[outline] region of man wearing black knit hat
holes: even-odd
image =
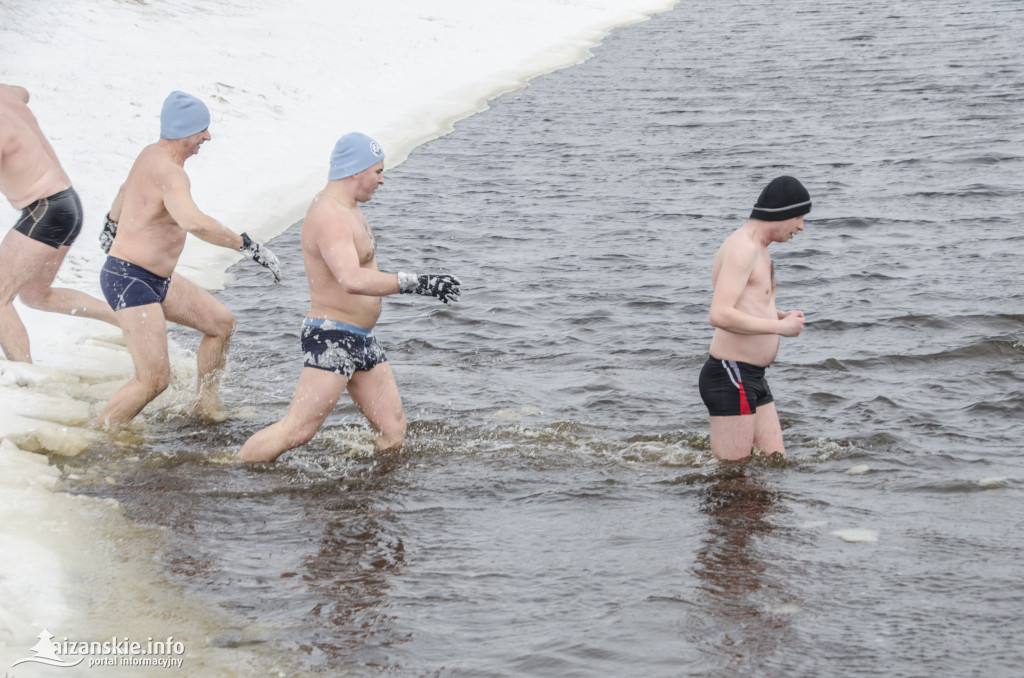
[[[700,374],[699,389],[710,415],[710,436],[712,452],[720,459],[733,460],[749,457],[755,448],[766,454],[785,453],[778,413],[764,373],[776,356],[781,336],[796,337],[804,327],[804,313],[798,310],[780,311],[775,308],[776,280],[767,245],[775,242],[786,242],[804,229],[804,217],[811,209],[810,196],[801,183],[793,177],[781,176],[771,181],[762,192],[747,222],[728,237],[718,250],[713,266],[712,279],[714,290],[709,319],[715,329],[708,358]]]

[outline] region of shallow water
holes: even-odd
[[[252,647],[288,674],[527,676],[820,676],[1014,675],[1024,658],[1013,638],[1021,633],[1020,441],[1024,430],[1024,294],[1020,279],[1019,178],[1024,172],[1023,8],[1017,3],[793,2],[781,4],[692,2],[610,35],[588,63],[541,78],[412,154],[367,207],[384,270],[452,270],[464,280],[463,302],[448,308],[426,298],[388,298],[377,333],[390,355],[410,422],[409,441],[400,456],[374,456],[367,427],[350,403],[341,404],[318,437],[272,466],[238,467],[225,462],[249,435],[283,415],[299,371],[298,328],[307,303],[296,227],[272,242],[289,279],[272,288],[258,267],[242,264],[221,297],[240,320],[223,395],[233,419],[209,426],[180,415],[149,411],[144,443],[93,450],[64,463],[67,491],[114,497],[140,523],[167,527],[165,564],[176,582],[253,623]],[[742,223],[762,185],[784,172],[802,178],[815,200],[804,234],[773,248],[781,308],[802,308],[809,323],[800,338],[785,340],[770,373],[790,456],[726,469],[712,461],[696,380],[707,350],[711,260],[722,238]]]

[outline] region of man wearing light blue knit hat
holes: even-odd
[[[181,139],[207,130],[211,119],[209,111],[206,105],[196,97],[180,91],[173,91],[165,100],[162,107],[160,137],[169,140]]]
[[[398,449],[405,439],[406,421],[398,389],[388,358],[372,331],[382,311],[382,296],[406,292],[439,298],[445,304],[460,300],[460,279],[448,274],[385,273],[378,269],[376,238],[359,204],[369,202],[383,182],[385,152],[378,143],[364,134],[355,132],[342,136],[335,145],[330,158],[327,185],[316,195],[302,223],[301,240],[311,304],[300,334],[305,363],[286,417],[252,436],[235,456],[245,462],[270,462],[288,450],[306,443],[316,434],[345,390],[370,423],[378,451]]]
[[[130,420],[169,386],[170,367],[166,336],[167,320],[199,330],[204,335],[197,351],[198,375],[196,411],[201,415],[218,420],[224,418],[218,399],[219,384],[235,323],[233,314],[207,291],[174,272],[189,233],[216,246],[233,249],[270,270],[276,282],[280,281],[279,265],[273,253],[244,234],[235,233],[198,209],[193,200],[184,164],[209,139],[210,110],[199,98],[176,90],[166,97],[160,114],[160,139],[142,150],[109,211],[100,241],[108,256],[100,275],[101,287],[124,332],[125,342],[137,371],[132,379],[115,393],[95,422],[98,427],[118,426]]]

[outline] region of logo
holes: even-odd
[[[382,157],[384,153],[382,147],[375,141],[371,143],[370,149],[372,154],[376,157]]]
[[[60,646],[52,642],[53,635],[44,628],[42,632],[38,635],[39,641],[30,649],[37,654],[35,656],[19,660],[14,663],[11,668],[20,664],[28,662],[41,663],[51,666],[72,667],[81,663],[85,658],[81,657],[76,661],[71,663],[63,661],[58,655],[60,651]]]
[[[184,660],[185,647],[183,643],[171,637],[161,640],[148,637],[145,643],[132,641],[127,637],[118,638],[114,636],[109,641],[74,641],[67,638],[54,642],[54,637],[45,627],[38,636],[38,642],[30,649],[35,655],[17,660],[10,668],[27,663],[36,663],[56,667],[73,667],[85,662],[88,667],[102,666],[107,667],[121,666],[126,667],[148,666],[153,667],[181,668]]]

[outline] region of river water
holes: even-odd
[[[693,0],[641,24],[617,30],[581,65],[540,78],[410,155],[367,207],[383,270],[452,271],[464,280],[463,302],[447,307],[425,297],[389,297],[376,333],[389,352],[410,422],[409,440],[400,455],[375,456],[364,421],[349,402],[341,403],[319,436],[271,466],[240,467],[227,461],[249,435],[283,415],[301,367],[297,332],[308,302],[295,227],[272,242],[288,280],[272,288],[259,268],[244,262],[220,296],[239,320],[223,396],[233,418],[211,426],[172,412],[147,410],[146,439],[130,448],[98,446],[64,464],[66,491],[117,498],[133,521],[165,528],[164,564],[174,582],[251,623],[247,637],[214,641],[253,647],[284,675],[427,676],[1013,676],[1024,663],[1022,605],[1021,439],[1024,432],[1024,286],[1021,279],[1020,177],[1024,175],[1024,6],[1015,1],[794,0],[778,3]],[[763,184],[781,173],[799,177],[815,200],[805,232],[773,249],[781,308],[802,308],[808,323],[801,337],[785,340],[769,373],[790,455],[727,469],[711,458],[697,378],[709,344],[710,265],[720,241],[744,221]],[[194,349],[195,337],[176,331],[175,338]]]

